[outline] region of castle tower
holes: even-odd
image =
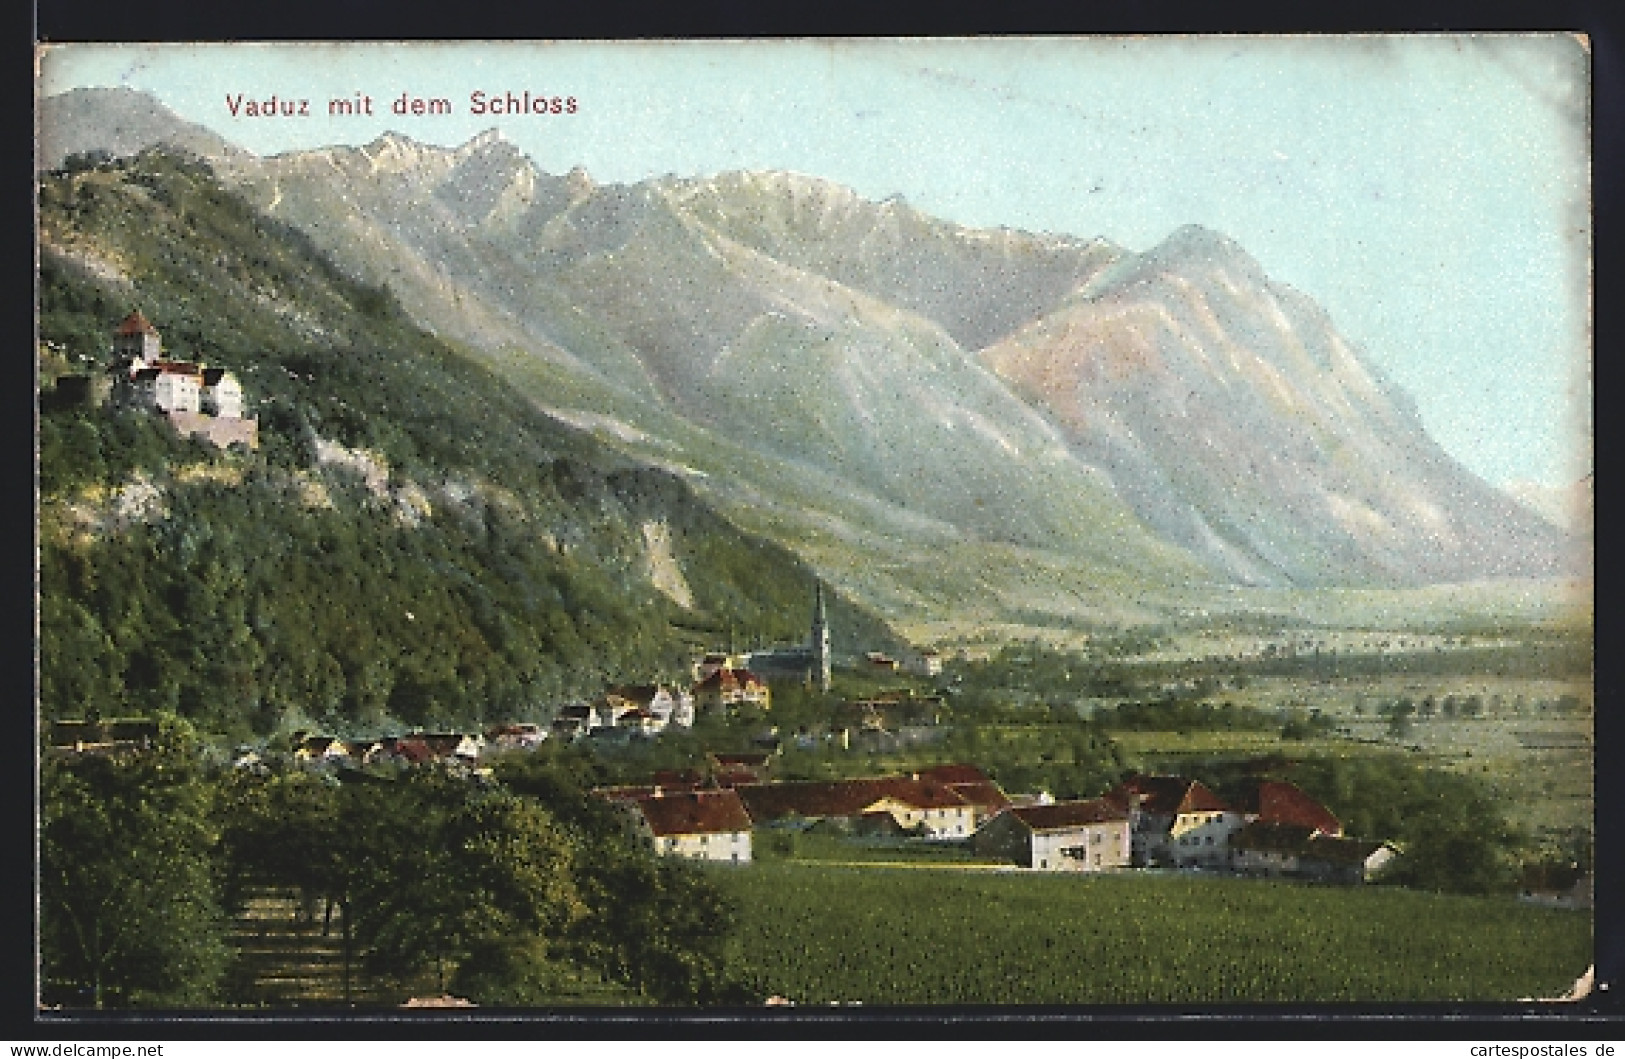
[[[127,316],[115,330],[113,348],[114,359],[124,364],[136,360],[150,363],[160,359],[160,337],[157,330],[138,309]]]
[[[831,684],[831,660],[830,637],[824,597],[821,582],[815,585],[815,605],[811,623],[810,647],[817,670],[819,691],[828,692]]]

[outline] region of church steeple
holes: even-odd
[[[831,683],[831,663],[830,634],[822,585],[819,581],[815,586],[815,603],[811,625],[810,646],[817,670],[818,684],[820,691],[829,692]]]

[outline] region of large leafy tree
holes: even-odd
[[[186,1006],[209,1000],[229,961],[212,857],[213,835],[209,822],[209,789],[192,768],[193,752],[182,731],[170,726],[155,752],[125,759],[89,756],[70,759],[47,758],[42,765],[39,932],[45,1001],[78,1006]]]
[[[372,788],[368,854],[351,884],[350,904],[357,942],[373,969],[404,977],[433,968],[442,989],[449,969],[506,938],[532,941],[559,934],[583,913],[574,878],[575,845],[547,812],[534,803],[499,790],[471,791],[462,778],[424,769]]]
[[[584,910],[560,938],[560,950],[657,1001],[669,1004],[710,1004],[747,1002],[752,998],[726,967],[725,945],[738,917],[734,901],[692,864],[661,857],[632,842],[619,810],[583,790],[594,778],[592,764],[570,754],[551,749],[502,762],[497,773],[507,787],[544,805],[574,837],[580,851],[575,863],[576,889]]]

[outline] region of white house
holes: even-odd
[[[618,726],[631,725],[648,734],[658,733],[673,723],[685,727],[692,726],[694,718],[693,700],[686,691],[659,684],[644,685],[615,685],[606,690],[602,700],[602,713],[606,723]]]
[[[875,827],[882,816],[889,818],[888,830],[915,833],[938,840],[969,838],[974,828],[975,808],[947,784],[910,777],[893,776],[829,781],[800,781],[746,784],[736,787],[752,819],[760,824],[797,822],[808,824],[821,820],[838,820],[852,826]]]
[[[1103,797],[1128,812],[1133,840],[1133,862],[1140,866],[1158,866],[1222,868],[1230,865],[1230,837],[1246,824],[1246,815],[1217,796],[1201,782],[1176,776],[1150,776],[1135,774]]]
[[[616,799],[631,812],[635,828],[648,846],[660,855],[732,863],[748,863],[751,859],[751,819],[734,790],[705,790],[670,792],[656,786],[649,795]]]
[[[912,654],[907,661],[907,670],[916,675],[926,677],[933,677],[941,675],[943,668],[943,660],[939,652],[931,649],[926,649]]]
[[[1334,836],[1301,824],[1254,821],[1232,836],[1233,866],[1237,872],[1251,875],[1292,877],[1344,884],[1359,884],[1370,880],[1383,870],[1396,855],[1395,847],[1385,842]]]
[[[1132,843],[1128,811],[1104,799],[1007,808],[983,824],[971,839],[976,852],[1012,861],[1025,868],[1048,871],[1098,872],[1126,868],[1131,864]]]
[[[695,708],[710,713],[726,711],[731,707],[746,704],[758,706],[764,709],[770,708],[771,693],[768,684],[748,669],[718,668],[693,686],[691,692]]]

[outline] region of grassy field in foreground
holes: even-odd
[[[1531,907],[1506,899],[1452,897],[1384,888],[1332,888],[1250,880],[1133,874],[1090,878],[759,862],[743,870],[717,870],[714,877],[739,899],[742,921],[731,959],[762,989],[801,1004],[860,1001],[869,1005],[994,1004],[1137,1004],[1283,1002],[1489,1001],[1562,995],[1591,962],[1591,919],[1588,913]]]

